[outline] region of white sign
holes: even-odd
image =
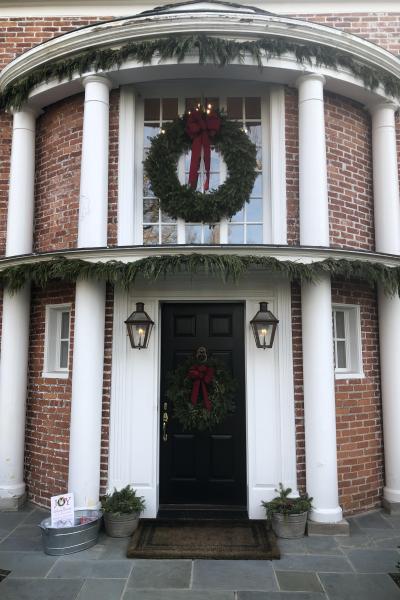
[[[51,497],[51,527],[58,528],[74,526],[74,497],[73,493],[69,493]]]

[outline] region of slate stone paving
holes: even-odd
[[[126,559],[127,539],[111,539],[102,533],[98,544],[84,552],[62,557],[53,557],[43,554],[38,523],[47,516],[46,512],[28,505],[19,513],[0,513],[0,570],[11,572],[0,584],[0,600],[400,600],[400,589],[387,573],[396,571],[396,564],[400,559],[400,518],[377,511],[350,519],[350,537],[324,536],[279,541],[282,557],[280,561],[134,560]]]

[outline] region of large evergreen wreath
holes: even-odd
[[[217,113],[220,123],[217,131],[212,131],[211,146],[222,155],[227,167],[227,179],[217,189],[208,193],[201,193],[189,185],[182,185],[178,179],[177,167],[180,156],[192,149],[192,140],[188,133],[188,121],[192,118],[189,113],[167,124],[160,134],[153,138],[149,152],[144,164],[153,192],[159,200],[161,209],[174,219],[180,218],[190,222],[216,223],[223,217],[230,218],[243,207],[244,203],[249,200],[256,177],[256,148],[238,122],[231,121],[223,114]]]
[[[229,412],[234,410],[233,400],[237,384],[222,363],[212,358],[200,362],[194,357],[190,357],[179,365],[175,371],[169,374],[167,396],[173,407],[173,417],[177,419],[186,431],[193,430],[205,431],[211,430],[225,419]]]

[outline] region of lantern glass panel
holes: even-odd
[[[262,323],[256,323],[255,326],[260,347],[270,347],[272,335],[275,327],[270,324]]]
[[[137,303],[136,311],[133,312],[125,322],[127,326],[128,333],[132,347],[140,349],[142,348],[146,348],[148,344],[152,328],[154,324],[153,322],[145,311],[143,303]]]

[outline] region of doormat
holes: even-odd
[[[280,552],[277,545],[275,534],[268,528],[264,520],[210,520],[206,521],[190,520],[149,520],[141,520],[138,528],[131,538],[127,552],[127,558],[172,559],[212,559],[271,560],[280,558]]]

